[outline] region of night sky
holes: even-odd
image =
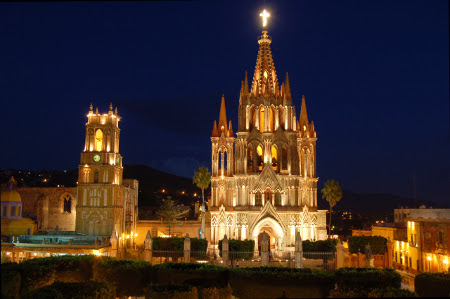
[[[214,119],[218,119],[221,95],[225,94],[227,114],[236,129],[239,91],[246,69],[252,79],[258,50],[257,38],[261,33],[260,13],[265,7],[271,14],[268,27],[275,66],[279,80],[283,82],[288,71],[294,103],[299,115],[302,94],[306,97],[309,119],[314,121],[318,137],[317,168],[320,188],[325,180],[333,178],[339,180],[344,189],[362,193],[390,193],[413,198],[413,175],[417,177],[417,198],[444,202],[449,200],[450,180],[449,81],[449,24],[448,1],[264,1],[99,2],[0,3],[0,123],[1,127],[0,168],[33,169],[72,169],[77,167],[84,144],[86,116],[91,102],[102,112],[107,112],[110,101],[122,116],[120,151],[126,164],[142,164],[189,178],[200,164],[211,167],[210,136]]]

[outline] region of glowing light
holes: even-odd
[[[134,236],[137,237],[138,235],[136,232]]]
[[[264,72],[264,76],[267,80],[268,74],[267,76],[267,71]]]
[[[194,197],[198,196],[197,195],[197,193],[194,193]]]
[[[443,260],[444,265],[445,264],[448,264],[449,263],[447,259]]]
[[[162,189],[162,193],[165,193],[165,189]]]
[[[265,9],[260,15],[263,19],[263,27],[266,27],[267,23],[267,18],[271,16],[270,15]]]
[[[126,238],[129,239],[130,237],[130,235],[127,235]]]
[[[431,261],[432,259],[429,255],[427,258],[428,261]]]

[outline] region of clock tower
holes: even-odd
[[[123,173],[122,158],[119,152],[119,144],[120,132],[119,125],[120,117],[117,113],[117,107],[114,112],[111,103],[108,113],[102,114],[98,113],[98,107],[94,113],[92,104],[91,104],[86,125],[86,134],[84,150],[81,154],[78,177],[77,188],[77,198],[76,231],[83,234],[111,236],[113,229],[119,236],[127,230],[123,225],[125,216],[123,211],[124,205],[122,178]]]

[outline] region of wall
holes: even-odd
[[[37,230],[55,230],[57,225],[61,231],[75,231],[76,207],[77,200],[75,187],[22,187],[15,190],[19,193],[22,199],[23,207],[22,217],[37,220]],[[64,199],[67,195],[71,197],[71,213],[64,212]]]

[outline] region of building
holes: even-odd
[[[98,113],[98,107],[94,113],[92,104],[87,116],[85,145],[81,156],[77,189],[76,224],[76,231],[81,234],[111,236],[114,230],[118,237],[132,234],[136,229],[138,198],[138,182],[134,180],[123,181],[123,174],[122,157],[119,152],[120,129],[118,125],[120,120],[116,107],[115,113],[111,104],[108,113],[102,114]]]
[[[32,235],[36,230],[36,225],[34,221],[29,218],[23,217],[23,205],[22,200],[20,194],[16,190],[16,182],[12,176],[8,183],[8,190],[6,190],[1,192],[1,230],[2,242],[8,242],[10,237],[16,235]]]
[[[222,97],[218,122],[214,122],[211,139],[212,149],[211,199],[209,203],[209,209],[211,213],[211,247],[217,249],[218,242],[226,235],[234,239],[254,239],[256,243],[264,231],[270,235],[270,249],[276,254],[294,250],[295,233],[300,232],[302,239],[321,240],[327,237],[325,218],[326,211],[317,209],[316,143],[317,137],[313,122],[308,121],[305,97],[302,98],[300,116],[298,120],[290,89],[288,73],[284,83],[279,83],[270,46],[272,40],[265,26],[258,40],[259,48],[255,70],[251,87],[248,83],[247,72],[241,86],[238,111],[238,122],[236,138],[230,121],[226,118],[225,97]]]
[[[413,209],[403,208],[394,210],[394,218],[396,222],[403,222],[405,227],[401,233],[396,237],[394,246],[395,256],[394,258],[399,267],[412,273],[432,271],[430,272],[440,272],[449,270],[450,227],[450,209],[434,209],[423,206],[418,209]]]
[[[34,228],[28,229],[32,224],[27,222],[27,230],[15,230],[12,237],[12,241],[2,242],[2,252],[8,252],[13,261],[36,256],[49,256],[53,254],[106,254],[116,256],[123,247],[132,247],[135,243],[138,208],[138,180],[123,180],[122,158],[119,151],[120,130],[118,126],[120,119],[116,108],[114,112],[111,104],[108,114],[98,114],[98,107],[94,113],[91,105],[86,126],[85,146],[81,156],[77,188],[38,188],[19,188],[15,190],[2,190],[2,238],[4,233],[4,222],[14,220],[23,214],[29,217],[28,221],[34,223],[33,218],[37,223],[37,234],[33,235]],[[20,201],[23,194],[24,202]],[[23,222],[28,219],[18,219]]]

